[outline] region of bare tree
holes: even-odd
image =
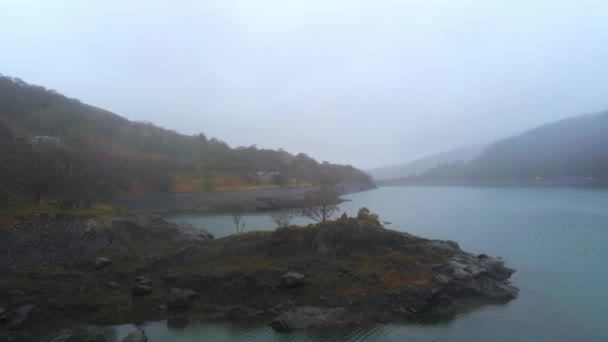
[[[330,183],[323,182],[309,191],[305,198],[305,205],[303,210],[302,208],[302,215],[310,218],[318,222],[323,222],[327,220],[337,212],[339,208],[336,204],[339,202],[339,194],[337,188]]]
[[[239,212],[233,212],[230,217],[230,220],[235,224],[236,232],[237,234],[241,234],[244,232],[244,228],[246,224],[246,222],[241,223],[242,219],[242,214]]]
[[[293,219],[297,216],[297,212],[296,211],[292,209],[284,208],[279,211],[271,213],[270,216],[277,226],[279,228],[288,227],[291,223]]]

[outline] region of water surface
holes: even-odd
[[[486,307],[460,315],[448,322],[436,322],[430,325],[408,324],[375,325],[358,329],[303,332],[290,334],[277,334],[265,325],[244,326],[227,323],[200,323],[181,330],[170,330],[163,321],[144,325],[151,341],[245,341],[372,340],[401,341],[608,341],[608,190],[564,188],[527,189],[523,188],[411,187],[386,187],[347,196],[351,201],[342,204],[340,209],[352,215],[361,207],[366,207],[380,215],[381,220],[390,221],[389,228],[406,231],[424,237],[456,240],[464,250],[503,257],[507,264],[517,270],[512,280],[521,290],[519,298],[505,305]],[[207,229],[219,237],[234,233],[234,228],[226,215],[176,215],[168,218],[175,221],[188,222]],[[246,229],[272,229],[273,223],[266,214],[245,215]],[[105,327],[111,341],[120,339],[131,330],[133,326]],[[308,223],[304,218],[295,223]]]

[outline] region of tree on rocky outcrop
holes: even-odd
[[[242,213],[239,211],[235,211],[230,215],[230,219],[233,224],[235,225],[235,229],[237,234],[241,234],[244,232],[244,228],[246,224],[246,222],[241,222],[242,220]]]
[[[338,211],[338,207],[336,204],[339,200],[339,193],[335,185],[329,182],[322,182],[310,190],[305,197],[304,202],[304,207],[302,210],[302,215],[308,217],[317,222],[324,222],[329,219]]]
[[[297,211],[292,209],[286,208],[284,208],[276,212],[274,212],[269,215],[278,228],[288,227],[291,223],[293,219],[297,216]]]

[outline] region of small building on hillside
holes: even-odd
[[[33,143],[44,144],[61,144],[63,143],[62,139],[58,137],[46,136],[37,136],[33,138],[32,138],[31,142]]]

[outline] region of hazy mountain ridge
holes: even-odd
[[[425,157],[406,163],[382,167],[366,170],[367,173],[371,175],[373,179],[380,180],[385,180],[419,175],[436,166],[440,163],[450,163],[458,161],[466,162],[473,159],[481,154],[481,152],[490,144],[484,143],[480,144],[469,145]]]
[[[608,111],[580,115],[535,127],[520,134],[502,139],[490,145],[477,157],[466,163],[442,163],[418,176],[400,178],[403,182],[436,180],[473,181],[499,180],[559,179],[574,178],[601,179],[608,178]]]

